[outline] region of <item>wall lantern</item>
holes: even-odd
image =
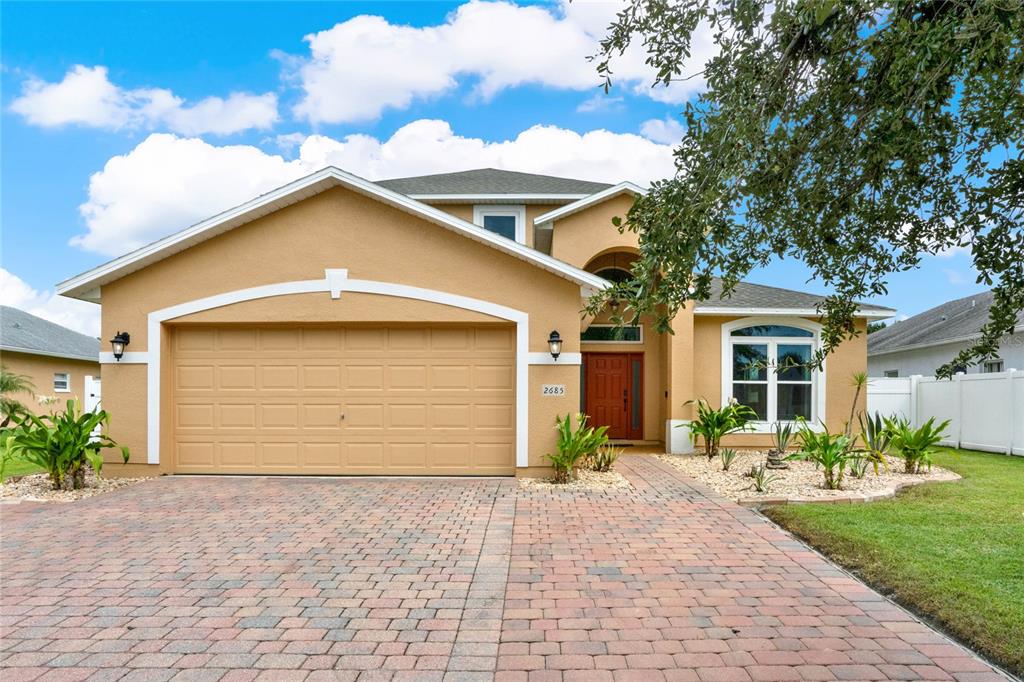
[[[549,336],[548,341],[550,352],[554,360],[557,360],[561,352],[562,344],[562,340],[557,330],[553,330]]]
[[[130,342],[130,333],[118,331],[110,341],[114,357],[118,361],[123,357],[125,348]]]

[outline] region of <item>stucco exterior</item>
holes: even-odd
[[[34,387],[34,395],[24,394],[11,395],[27,408],[37,413],[47,410],[37,402],[37,396],[55,397],[61,405],[67,400],[73,398],[84,404],[85,392],[85,376],[100,378],[100,363],[80,360],[6,351],[1,351],[0,362],[10,372],[27,377]],[[67,392],[54,391],[54,373],[69,373],[70,384]]]

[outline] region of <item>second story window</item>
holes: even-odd
[[[526,223],[524,206],[504,205],[476,205],[474,209],[474,223],[489,231],[514,241],[525,243]]]

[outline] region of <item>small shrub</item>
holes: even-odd
[[[771,484],[780,478],[776,474],[771,474],[765,465],[754,465],[751,469],[748,475],[753,480],[752,487],[757,493],[767,493]]]
[[[793,426],[791,422],[786,422],[776,421],[773,426],[773,431],[772,436],[774,453],[784,454],[788,448],[793,435]]]
[[[931,455],[934,451],[934,447],[945,437],[945,431],[951,420],[945,421],[936,426],[934,416],[915,430],[905,419],[892,419],[886,420],[886,429],[889,434],[892,448],[899,452],[904,461],[905,472],[912,474],[920,473],[924,468],[931,469],[932,463]]]
[[[867,472],[867,469],[870,462],[867,457],[861,456],[858,455],[853,457],[849,460],[848,469],[849,473],[856,479],[863,479]]]
[[[706,400],[700,399],[696,401],[689,401],[685,404],[696,403],[697,419],[688,425],[692,435],[703,439],[706,456],[710,462],[717,455],[722,438],[731,433],[748,430],[750,421],[756,420],[757,415],[750,407],[732,401],[718,410],[712,408]]]
[[[886,455],[890,446],[891,435],[884,419],[876,412],[873,417],[862,413],[859,416],[861,431],[860,437],[864,444],[864,448],[858,452],[860,456],[873,466],[875,475],[879,475],[879,466],[888,471],[888,461]]]
[[[729,448],[727,448],[720,451],[720,457],[723,471],[728,471],[732,463],[738,454],[736,450]]]
[[[591,465],[593,470],[599,472],[610,472],[621,453],[620,449],[606,445],[597,449],[591,458]]]
[[[845,471],[854,455],[851,448],[851,439],[844,435],[830,434],[826,427],[822,424],[823,430],[820,434],[811,429],[806,423],[802,423],[799,432],[799,436],[802,442],[802,450],[786,458],[812,462],[823,470],[825,488],[831,490],[840,489]]]
[[[546,455],[553,465],[555,483],[566,483],[575,479],[577,470],[582,463],[608,443],[607,426],[591,427],[587,425],[588,416],[581,413],[576,415],[577,428],[573,429],[572,414],[567,415],[564,419],[556,417],[556,428],[558,432],[557,453]]]

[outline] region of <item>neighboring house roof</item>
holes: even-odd
[[[56,293],[98,303],[100,299],[100,287],[197,244],[331,188],[340,186],[367,196],[501,251],[576,283],[589,290],[601,290],[610,286],[606,280],[507,238],[495,234],[443,211],[337,168],[330,166],[122,256],[58,284]]]
[[[540,225],[560,219],[624,193],[628,193],[637,196],[644,194],[645,190],[631,182],[623,182],[612,186],[569,204],[536,217],[533,221],[535,225]]]
[[[90,360],[98,363],[100,345],[98,340],[35,316],[16,308],[0,305],[0,350],[73,359]]]
[[[485,168],[458,172],[390,179],[377,181],[378,185],[414,198],[424,200],[468,201],[481,200],[517,200],[550,201],[554,203],[573,201],[606,189],[611,185],[604,183],[552,176]]]
[[[818,315],[817,306],[824,301],[825,297],[821,295],[744,282],[738,282],[729,298],[722,298],[723,285],[720,279],[714,278],[711,288],[712,296],[707,300],[696,303],[694,314],[765,314]],[[887,318],[894,314],[895,310],[881,306],[863,303],[859,303],[859,317]]]
[[[868,355],[875,355],[977,338],[983,325],[988,321],[990,307],[993,300],[993,293],[988,291],[947,302],[902,321],[896,322],[868,336]],[[1024,312],[1018,315],[1018,329],[1024,326]]]

